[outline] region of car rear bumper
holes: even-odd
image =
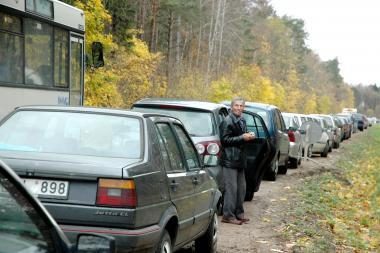
[[[65,233],[69,239],[72,243],[76,241],[77,235],[83,233],[91,233],[103,235],[111,236],[115,238],[116,247],[118,252],[151,252],[157,244],[160,238],[162,230],[160,226],[154,225],[140,229],[124,229],[116,228],[94,227],[84,226],[64,225],[60,225],[61,228]]]
[[[298,144],[294,142],[290,142],[289,157],[293,158],[298,159],[300,155],[299,152],[300,148],[300,144]]]
[[[318,143],[314,143],[312,148],[312,152],[315,153],[323,153],[324,149],[325,150],[327,142],[326,144],[326,142],[322,143],[320,142],[316,142]]]

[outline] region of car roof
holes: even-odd
[[[274,105],[270,104],[261,103],[257,102],[251,102],[245,101],[245,107],[251,107],[258,108],[266,110],[274,109],[278,109],[278,107]],[[232,101],[223,101],[222,104],[230,106],[231,102]]]
[[[130,116],[146,117],[149,116],[161,116],[170,117],[170,116],[162,114],[156,113],[149,113],[137,112],[125,109],[105,108],[96,107],[76,106],[63,106],[43,105],[33,105],[29,106],[21,106],[14,109],[17,110],[33,110],[54,111],[79,112],[90,112],[97,113],[116,114]]]
[[[278,107],[274,105],[270,104],[261,103],[255,102],[246,102],[245,105],[247,107],[251,107],[263,109],[268,110],[274,109],[278,109]]]
[[[222,104],[221,104],[203,101],[193,100],[188,100],[164,98],[147,98],[138,101],[134,103],[134,106],[145,105],[165,105],[182,107],[195,109],[206,110],[212,111],[213,110],[221,108],[226,108],[228,107]]]

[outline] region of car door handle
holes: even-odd
[[[193,178],[192,182],[195,186],[196,185],[199,183],[198,178]]]

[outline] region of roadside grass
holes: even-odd
[[[344,153],[329,172],[306,179],[304,184],[299,189],[298,200],[289,211],[286,225],[283,231],[290,241],[294,241],[293,252],[380,252],[380,126],[376,125],[359,134],[349,142],[343,143]]]

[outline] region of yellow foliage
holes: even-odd
[[[97,69],[96,72],[88,72],[85,78],[85,105],[89,106],[118,108],[123,106],[123,101],[121,96],[116,87],[115,82],[117,79],[115,75],[110,71],[103,69]]]
[[[101,0],[87,0],[85,3],[78,0],[73,4],[77,7],[83,10],[85,14],[85,20],[86,42],[86,48],[88,52],[91,48],[91,44],[96,41],[98,41],[102,43],[106,51],[107,52],[116,49],[116,44],[112,40],[112,34],[105,34],[105,27],[110,24],[112,20],[110,15],[104,7]]]
[[[318,113],[322,113],[327,114],[331,112],[332,110],[331,111],[332,104],[329,96],[325,95],[318,97],[317,102],[317,111]]]
[[[130,107],[135,101],[145,97],[160,97],[166,94],[167,84],[165,78],[157,73],[158,67],[161,60],[160,54],[156,53],[150,53],[148,48],[144,42],[134,37],[130,41],[133,46],[129,52],[123,48],[119,48],[118,52],[113,61],[113,70],[118,77],[117,86],[123,98],[125,107]]]
[[[281,84],[276,82],[273,84],[274,88],[274,97],[273,104],[277,106],[282,110],[285,111],[286,103],[287,103],[285,95],[285,90]]]
[[[232,83],[225,78],[220,78],[222,79],[212,82],[211,84],[209,100],[213,102],[220,102],[226,100],[230,100],[233,96],[232,87]]]
[[[307,99],[305,105],[303,109],[303,113],[308,114],[309,114],[317,112],[317,97],[315,93],[313,92],[311,95],[307,96]]]

